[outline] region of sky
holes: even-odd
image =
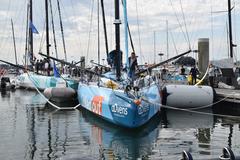
[[[228,30],[227,25],[227,0],[127,0],[127,4],[128,20],[135,50],[140,64],[145,62],[150,63],[157,62],[176,55],[191,49],[197,49],[197,43],[199,38],[209,38],[210,46],[210,60],[216,60],[228,57],[228,41],[227,34]],[[60,4],[68,61],[79,61],[81,56],[85,56],[87,61],[93,60],[97,63],[98,47],[98,39],[97,35],[98,25],[98,0],[59,0]],[[17,55],[18,63],[22,64],[25,50],[27,6],[28,0],[0,0],[0,59],[15,63],[11,24],[11,18],[13,21],[16,40]],[[38,52],[46,53],[45,36],[45,5],[43,0],[33,0],[33,23],[39,32],[39,34],[34,34],[34,54],[38,59],[43,58],[38,55]],[[232,0],[233,11],[232,9],[233,42],[238,45],[234,50],[234,60],[240,59],[239,47],[240,43],[238,26],[240,25],[240,0]],[[109,50],[115,49],[114,17],[114,0],[105,0],[105,10],[107,27]],[[58,57],[63,59],[64,55],[61,32],[56,0],[51,0],[53,8],[53,18],[57,42]],[[106,63],[106,54],[101,12],[99,18],[100,24],[100,59],[101,63]],[[121,48],[125,54],[123,7],[120,7],[121,12],[120,17],[122,22],[121,27]],[[53,39],[51,23],[51,15],[49,11],[51,55],[56,56]],[[188,55],[197,58],[196,52]],[[129,42],[129,54],[132,50]],[[160,53],[164,53],[162,57],[157,56]],[[167,55],[167,43],[169,47]]]

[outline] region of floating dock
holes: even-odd
[[[236,103],[240,104],[240,90],[223,89],[221,89],[215,88],[215,89],[217,96],[218,99],[226,98],[225,101],[229,102]]]

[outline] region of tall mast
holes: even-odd
[[[121,74],[121,58],[120,43],[120,25],[121,23],[119,9],[119,0],[115,0],[115,22],[114,20],[115,28],[115,38],[117,58],[116,61],[116,76],[117,80],[120,80]]]
[[[15,60],[17,66],[18,64],[17,59],[16,46],[15,39],[14,28],[12,18],[11,20],[12,32],[13,36],[14,48],[15,56]]]
[[[153,55],[154,59],[154,64],[156,64],[156,31],[154,31],[154,57]]]
[[[26,34],[25,49],[25,66],[29,65],[27,64],[28,50],[28,37],[29,27],[28,29],[29,25],[29,9],[30,7],[28,3],[27,8],[27,14],[26,29]]]
[[[29,27],[29,41],[30,49],[29,47],[30,57],[30,63],[33,63],[33,36],[32,29],[33,28]],[[29,11],[29,19],[30,23],[33,23],[33,14],[32,7],[33,9],[32,5],[33,7],[32,2],[32,0],[29,0],[29,6],[30,4],[29,8],[30,6]]]
[[[101,0],[102,15],[103,21],[103,25],[104,29],[105,41],[106,53],[107,57],[109,52],[108,45],[107,30],[106,27],[105,12],[104,7],[104,2],[103,1],[105,0]]]
[[[97,15],[98,27],[98,34],[97,32],[98,38],[98,64],[100,64],[100,6],[99,1],[101,0],[98,0],[97,7],[98,17]],[[98,86],[100,83],[100,78],[98,75]]]
[[[54,45],[56,54],[56,58],[58,59],[58,53],[56,40],[55,31],[54,20],[52,8],[52,4],[51,0],[49,0],[50,8],[51,18],[52,28],[54,41]]]
[[[232,29],[231,14],[231,0],[228,0],[228,13],[229,27],[229,41],[230,47],[229,45],[230,49],[230,58],[233,58],[233,48],[234,44],[233,46],[232,33]]]
[[[46,51],[48,56],[49,56],[49,46],[50,48],[49,39],[49,27],[48,12],[48,0],[45,0],[45,5],[46,19]],[[48,71],[48,77],[50,74],[49,69]],[[48,57],[48,63],[49,63],[49,59],[50,60]]]
[[[128,27],[129,27],[128,24],[127,9],[127,1],[125,0],[123,0],[123,6],[124,10],[123,8],[124,18],[124,22],[125,36],[125,48],[126,62],[126,66],[128,72],[129,69],[128,54],[129,50],[128,43],[128,30],[129,32]]]
[[[64,53],[65,57],[65,61],[67,61],[67,58],[66,49],[64,36],[63,27],[61,15],[60,4],[59,5],[59,0],[57,0],[58,11],[59,13],[60,24],[62,36],[63,44]]]
[[[167,48],[166,46],[167,50],[167,54],[166,52],[167,56],[167,60],[169,57],[169,35],[168,24],[168,20],[166,20],[166,39],[167,43],[166,41],[167,45]]]

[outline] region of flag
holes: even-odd
[[[54,77],[60,77],[60,75],[55,63],[54,61],[53,63],[53,67]]]
[[[39,34],[38,30],[36,28],[30,20],[30,26],[29,26],[33,34],[34,33]]]

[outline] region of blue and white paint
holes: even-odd
[[[18,85],[22,88],[36,89],[35,88],[35,87],[39,89],[39,90],[43,90],[50,87],[56,87],[57,85],[58,84],[66,82],[61,78],[56,77],[52,76],[36,75],[38,74],[30,73],[25,73],[23,74],[22,74],[17,77]],[[70,87],[76,90],[77,90],[78,84],[78,82],[68,78],[67,77],[66,81],[68,85]]]
[[[118,125],[129,128],[134,128],[139,127],[143,125],[150,120],[153,116],[157,114],[160,109],[160,104],[161,100],[159,91],[158,86],[154,84],[148,87],[141,89],[139,92],[140,97],[136,98],[126,93],[122,90],[115,90],[108,88],[104,87],[100,87],[96,85],[88,85],[79,83],[78,90],[78,99],[81,106],[86,109],[92,112],[106,120]],[[139,103],[134,102],[138,101]]]

